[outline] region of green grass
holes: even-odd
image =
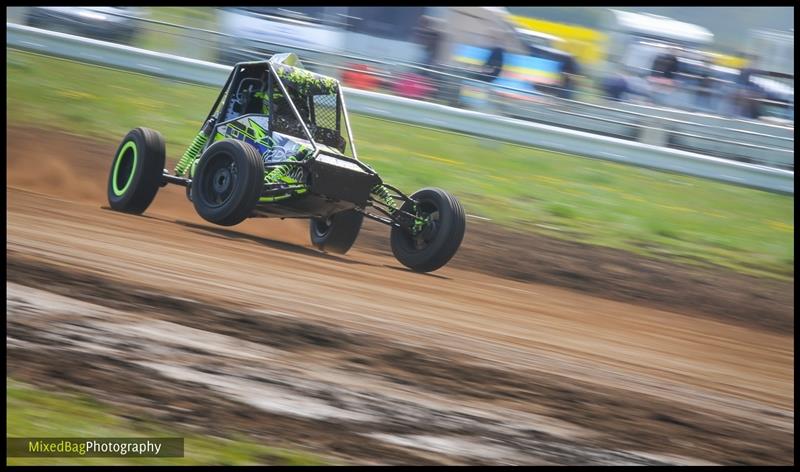
[[[179,432],[167,426],[144,420],[133,421],[123,417],[112,409],[84,395],[47,392],[38,388],[7,378],[7,437],[73,437],[77,438],[146,437],[184,437],[184,458],[7,458],[7,465],[256,465],[325,465],[329,462],[307,453],[264,446],[245,440],[234,440]]]
[[[360,157],[375,167],[387,181],[409,191],[431,185],[446,188],[460,197],[469,213],[487,217],[505,226],[696,264],[709,262],[747,273],[793,280],[794,198],[712,181],[623,165],[354,115],[352,120]],[[7,108],[10,123],[30,123],[43,129],[58,128],[105,139],[119,140],[129,129],[143,125],[160,130],[166,138],[172,162],[181,155],[196,132],[218,92],[215,88],[179,84],[164,80],[8,50],[7,67]]]

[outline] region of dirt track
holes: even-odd
[[[67,152],[61,156],[37,154],[39,144],[11,135],[8,167],[8,371],[19,380],[83,390],[132,411],[223,434],[240,433],[361,463],[655,464],[660,463],[793,463],[793,300],[768,281],[759,292],[769,323],[754,322],[762,313],[705,306],[697,310],[663,309],[634,305],[555,287],[502,278],[459,261],[431,275],[413,274],[373,249],[374,229],[343,259],[308,249],[305,224],[255,219],[234,228],[217,228],[200,220],[177,187],[164,189],[144,217],[125,215],[103,209],[108,149],[78,138],[58,137]]]

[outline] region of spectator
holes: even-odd
[[[504,62],[504,51],[502,47],[497,46],[492,49],[482,70],[481,79],[487,82],[492,82],[499,76],[502,70]]]
[[[563,60],[561,74],[562,78],[561,89],[559,95],[561,98],[572,99],[575,88],[575,78],[581,74],[578,64],[574,57],[571,55],[566,55]]]
[[[754,55],[747,55],[747,62],[745,66],[740,71],[740,73],[736,81],[740,86],[745,87],[749,86],[751,83],[751,77],[755,71],[754,67],[758,58]]]
[[[604,97],[614,101],[624,101],[629,99],[630,90],[628,82],[620,56],[616,55],[610,55],[604,65],[605,69],[601,72],[600,85]]]
[[[500,47],[493,47],[486,61],[480,70],[474,74],[473,79],[479,82],[468,81],[463,84],[468,89],[472,89],[477,97],[476,102],[472,107],[485,113],[496,114],[499,112],[496,105],[492,83],[498,78],[502,71],[504,60],[504,50]]]
[[[663,53],[658,55],[654,60],[651,69],[649,80],[655,101],[658,105],[666,105],[670,99],[675,87],[675,82],[679,68],[679,64],[677,54],[679,50],[677,47],[670,47]]]
[[[704,61],[698,73],[698,77],[696,82],[695,99],[695,106],[700,109],[706,111],[712,110],[711,99],[713,91],[712,65],[708,61]]]
[[[442,39],[442,35],[437,28],[437,20],[429,15],[423,15],[420,19],[420,23],[415,32],[418,43],[424,47],[424,54],[423,63],[427,66],[431,67],[436,65],[437,60]]]
[[[761,100],[765,95],[759,86],[752,81],[752,77],[759,71],[756,67],[758,59],[756,55],[750,55],[746,66],[742,69],[736,81],[737,87],[734,100],[736,113],[741,117],[752,119],[757,119],[761,114]]]
[[[653,62],[651,69],[651,76],[666,79],[670,81],[674,81],[679,67],[678,58],[676,54],[678,49],[673,46],[663,53],[658,55]]]
[[[627,83],[624,76],[620,72],[603,78],[602,86],[606,96],[614,101],[623,101],[626,97],[628,90]]]

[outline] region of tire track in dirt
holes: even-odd
[[[346,258],[326,255],[307,248],[307,227],[297,222],[253,220],[233,228],[214,227],[199,219],[179,188],[163,188],[150,210],[140,217],[103,210],[105,177],[97,181],[99,150],[84,139],[63,137],[65,154],[54,159],[78,162],[41,182],[35,178],[35,168],[47,168],[46,162],[24,161],[20,148],[35,157],[39,143],[16,143],[9,161],[7,270],[9,279],[8,368],[10,375],[38,384],[85,390],[105,401],[134,404],[131,415],[153,415],[206,431],[222,426],[227,434],[241,433],[273,442],[281,440],[358,463],[439,463],[676,464],[699,459],[725,464],[793,463],[793,297],[753,288],[746,293],[766,293],[763,305],[745,295],[748,317],[709,300],[709,316],[661,310],[618,302],[550,286],[499,278],[457,256],[453,264],[429,276],[411,273],[371,245],[372,229]],[[637,279],[634,271],[610,284]]]
[[[178,298],[151,289],[103,279],[86,273],[62,269],[11,253],[8,268],[12,281],[136,315],[115,326],[107,314],[94,315],[103,322],[87,322],[70,313],[39,309],[36,317],[12,316],[8,325],[8,336],[25,344],[26,355],[13,346],[8,357],[13,375],[39,382],[52,378],[43,368],[64,372],[84,370],[88,364],[111,365],[99,377],[125,372],[127,378],[141,376],[141,383],[171,384],[184,395],[207,397],[209,385],[229,385],[223,392],[251,391],[267,397],[255,405],[282,403],[280,398],[310,396],[323,404],[288,405],[288,411],[309,411],[324,418],[331,408],[343,413],[323,423],[340,432],[339,440],[344,441],[344,432],[370,438],[416,436],[454,438],[487,437],[497,446],[516,452],[510,463],[611,464],[664,464],[620,451],[630,450],[698,457],[696,445],[703,443],[703,459],[731,463],[773,462],[793,449],[786,417],[782,427],[768,425],[769,439],[755,444],[738,440],[757,430],[763,439],[765,423],[739,417],[721,417],[718,411],[705,411],[647,395],[638,395],[541,372],[519,373],[488,367],[464,354],[427,348],[412,349],[379,336],[355,333],[335,327],[287,317]],[[101,396],[127,398],[144,387],[127,392],[125,386],[112,387],[108,380],[78,381],[75,373],[63,382],[84,385],[92,392],[100,386]],[[470,405],[470,412],[494,412],[495,419],[428,407],[419,399],[433,396],[439,403],[448,398],[451,405]],[[57,350],[72,343],[89,358],[72,365],[82,354],[73,353],[42,357],[29,355],[40,350]],[[550,434],[546,425],[555,422],[561,431],[578,431],[586,440]],[[209,333],[236,340],[224,353]],[[17,301],[22,295],[11,295],[11,315],[25,310],[12,308],[39,303]],[[416,391],[412,401],[397,399],[395,389]],[[270,392],[277,385],[289,392],[270,400]],[[353,423],[347,413],[373,419]],[[496,411],[514,412],[498,423]],[[308,422],[293,426],[297,431],[310,426]],[[243,429],[235,422],[225,425],[233,430]],[[180,422],[196,424],[188,414]],[[154,320],[170,324],[160,328]],[[153,335],[159,332],[171,333],[161,337]],[[47,298],[33,294],[31,300]]]
[[[374,335],[357,336],[333,327],[317,325],[310,336],[306,321],[183,300],[130,285],[105,283],[120,296],[112,300],[89,288],[96,282],[91,275],[50,268],[15,256],[11,259],[14,276],[33,286],[49,273],[48,291],[65,291],[82,303],[14,284],[9,287],[9,375],[28,381],[72,387],[165,421],[191,425],[207,432],[223,430],[274,439],[277,424],[287,440],[308,444],[348,460],[364,461],[384,454],[383,461],[416,462],[420,444],[396,448],[420,437],[436,439],[433,448],[442,455],[442,442],[486,438],[479,444],[472,444],[472,455],[461,451],[443,460],[467,464],[490,463],[623,464],[653,465],[681,463],[681,459],[653,459],[630,451],[697,457],[697,444],[703,443],[703,459],[731,463],[773,463],[791,450],[791,436],[772,429],[770,447],[739,440],[750,429],[764,430],[760,423],[719,418],[714,412],[693,411],[657,398],[618,391],[542,373],[533,377],[482,366],[474,359],[432,349],[414,350]],[[649,422],[649,429],[635,427]],[[259,428],[259,420],[271,426]]]
[[[794,330],[794,298],[793,283],[743,275],[720,267],[698,267],[638,256],[624,251],[556,239],[531,233],[522,233],[478,220],[471,220],[462,247],[448,266],[526,282],[533,282],[563,287],[610,299],[702,316],[783,333]],[[106,204],[105,185],[109,163],[117,144],[56,131],[47,132],[12,125],[8,131],[8,182],[14,186],[76,201]],[[308,229],[304,221],[281,221],[260,219],[239,224],[232,233],[220,227],[212,229],[221,235],[265,242],[276,239],[299,246],[309,247]],[[198,217],[180,188],[161,189],[149,213],[169,214],[208,230],[210,226]],[[383,225],[367,220],[356,244],[356,249],[392,258],[388,243],[388,231]],[[40,137],[46,134],[49,138],[44,142]]]

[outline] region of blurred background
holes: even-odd
[[[7,9],[10,21],[224,64],[267,57],[277,51],[297,52],[310,69],[336,77],[350,87],[449,105],[721,157],[791,169],[785,130],[757,125],[762,122],[792,128],[794,104],[794,47],[792,8],[658,7],[647,8],[491,7],[311,7],[156,8],[134,7],[36,7]],[[754,122],[738,127],[758,135],[729,132],[715,117]]]

